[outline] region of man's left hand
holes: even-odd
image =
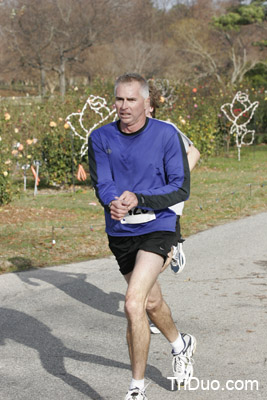
[[[128,211],[135,207],[137,207],[138,203],[138,200],[136,196],[133,192],[128,191],[124,191],[119,198],[121,201],[123,205],[127,206]]]

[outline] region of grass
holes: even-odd
[[[17,271],[35,267],[42,267],[99,258],[110,255],[105,232],[103,210],[96,199],[93,190],[84,186],[82,188],[76,187],[76,191],[60,191],[44,189],[39,190],[38,195],[33,197],[33,190],[29,189],[10,204],[0,208],[0,273]],[[261,212],[266,211],[267,173],[267,145],[246,147],[241,150],[241,161],[238,163],[236,150],[232,151],[229,157],[216,157],[203,161],[197,166],[192,174],[192,180],[190,200],[186,203],[181,223],[183,236],[186,237],[214,226]]]

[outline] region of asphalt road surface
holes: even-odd
[[[109,258],[18,273],[0,275],[0,400],[82,400],[86,399],[123,400],[131,378],[125,334],[126,320],[123,311],[124,294],[127,286],[119,273],[115,258]],[[150,383],[146,392],[149,400],[193,400],[220,399],[251,400],[267,398],[267,247],[267,213],[263,213],[198,233],[188,238],[184,244],[187,264],[183,272],[176,277],[169,268],[160,276],[163,294],[171,308],[174,318],[180,331],[193,334],[197,340],[197,349],[195,355],[194,378],[190,387],[173,391],[171,362],[170,345],[162,335],[152,335],[146,378]]]

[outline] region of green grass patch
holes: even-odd
[[[191,179],[192,179],[190,200],[186,202],[184,213],[181,221],[183,234],[185,237],[205,229],[233,220],[258,213],[266,210],[267,176],[267,146],[252,146],[247,148],[243,148],[241,152],[241,160],[237,161],[237,153],[233,149],[229,157],[218,157],[210,158],[202,163],[192,172]]]
[[[37,196],[33,196],[33,190],[29,189],[10,204],[0,208],[0,272],[7,272],[22,270],[34,267],[42,267],[81,261],[98,258],[110,255],[106,236],[103,210],[95,197],[94,192],[90,187],[77,188],[76,192],[45,189],[39,190]],[[229,157],[216,157],[201,161],[192,174],[192,180],[190,200],[186,202],[183,215],[181,219],[182,233],[185,238],[205,229],[260,212],[266,211],[267,177],[267,146],[261,145],[241,149],[241,162],[237,160],[237,150],[232,150]]]

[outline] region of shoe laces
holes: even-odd
[[[183,373],[185,369],[185,367],[191,364],[192,366],[194,363],[194,362],[193,358],[190,358],[184,355],[178,354],[173,356],[173,369],[178,373]]]
[[[178,251],[178,246],[173,246],[173,251],[172,260],[176,260]]]
[[[145,393],[146,388],[147,388],[150,383],[149,381],[143,389],[142,389],[135,387],[137,388],[130,389],[128,393],[131,397],[131,399],[136,399],[140,398],[138,397],[139,395],[143,396],[142,398],[143,400],[147,400],[147,397]],[[129,396],[128,398],[130,399]]]

